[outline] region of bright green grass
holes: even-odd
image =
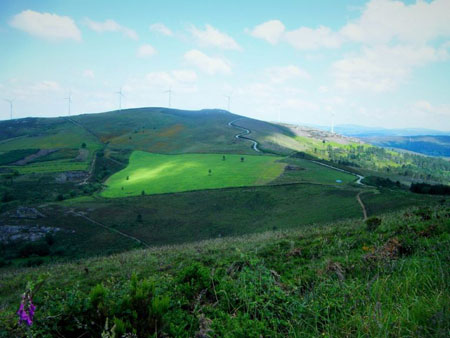
[[[70,171],[82,171],[88,169],[89,163],[87,162],[76,162],[72,160],[55,160],[57,161],[39,162],[33,163],[23,166],[3,166],[6,168],[10,168],[16,170],[21,174],[42,173],[50,173]]]
[[[226,154],[226,161],[222,159],[223,154],[199,154],[165,155],[134,151],[130,157],[128,167],[110,177],[106,182],[107,188],[101,195],[105,197],[119,197],[137,195],[143,191],[147,194],[154,194],[195,190],[257,185],[266,184],[280,175],[283,171],[285,164],[277,162],[282,157],[239,155]],[[241,157],[246,158],[241,163]]]

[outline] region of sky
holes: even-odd
[[[390,128],[409,128],[413,127],[450,130],[450,0],[418,1],[373,0],[259,1],[166,1],[0,0],[0,119],[10,119],[10,104],[3,99],[12,100],[14,118],[67,116],[69,94],[72,114],[93,113],[119,109],[119,90],[123,93],[122,108],[169,106],[168,89],[172,90],[171,107],[180,109],[229,108],[234,113],[263,120],[315,125],[352,124]]]

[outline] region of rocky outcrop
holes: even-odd
[[[81,181],[87,177],[88,175],[89,174],[84,171],[69,171],[58,174],[55,178],[56,182],[59,183],[73,182],[77,182]]]
[[[12,218],[27,219],[34,219],[47,217],[45,215],[40,212],[35,208],[23,206],[19,206],[16,210],[10,211],[2,215]]]
[[[62,229],[55,227],[48,227],[36,225],[4,225],[0,227],[0,243],[6,244],[11,243],[22,241],[36,241],[44,238],[48,234],[53,234],[62,230]]]

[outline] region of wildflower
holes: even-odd
[[[19,317],[19,323],[25,322],[28,326],[31,326],[33,322],[33,318],[35,313],[36,307],[33,303],[32,300],[31,295],[27,292],[22,296],[22,300],[19,309],[17,313]]]

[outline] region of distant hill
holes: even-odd
[[[450,135],[450,131],[435,130],[431,129],[419,128],[403,128],[391,129],[379,127],[371,127],[358,125],[348,124],[341,125],[334,126],[334,132],[343,135],[353,137],[383,136],[411,136],[434,135]],[[311,124],[304,124],[307,126],[320,130],[326,131],[330,131],[330,126],[326,126]]]
[[[364,141],[371,144],[384,147],[402,149],[431,156],[450,157],[450,136],[446,135],[426,135],[424,136],[381,136],[359,137]]]
[[[431,135],[450,135],[450,131],[444,131],[428,129],[420,128],[413,128],[391,129],[376,127],[370,127],[355,125],[339,125],[334,128],[335,132],[343,135],[350,136],[360,137],[377,136],[408,136]]]

